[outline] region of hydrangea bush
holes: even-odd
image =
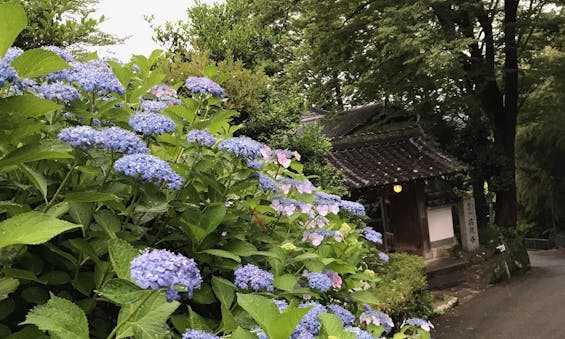
[[[192,77],[175,87],[161,84],[163,76],[151,70],[159,51],[148,57],[136,56],[128,63],[98,60],[77,61],[61,49],[48,48],[30,53],[11,49],[4,55],[0,50],[0,127],[7,137],[1,141],[0,176],[3,187],[0,208],[0,266],[0,309],[5,310],[0,325],[0,338],[13,332],[30,337],[43,337],[43,331],[60,338],[311,338],[376,338],[396,333],[395,338],[429,338],[430,323],[421,319],[408,319],[399,323],[370,306],[377,303],[374,292],[380,288],[378,274],[389,258],[375,246],[382,243],[382,235],[364,225],[365,211],[362,205],[321,191],[303,176],[298,152],[278,150],[244,136],[233,136],[238,128],[229,122],[238,113],[221,108],[226,96],[215,67],[206,67],[201,78]],[[38,70],[33,64],[59,65]]]

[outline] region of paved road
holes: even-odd
[[[529,272],[508,282],[490,288],[468,302],[456,307],[452,310],[434,321],[436,329],[431,336],[436,339],[545,339],[565,339],[565,249],[529,252],[532,268]]]

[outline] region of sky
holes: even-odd
[[[194,5],[195,0],[99,0],[98,9],[92,17],[98,17],[103,14],[106,20],[99,26],[102,31],[120,36],[131,36],[125,43],[126,44],[104,47],[95,47],[101,57],[106,56],[114,56],[124,61],[128,61],[131,55],[136,54],[140,54],[148,56],[152,50],[160,47],[151,39],[153,32],[144,18],[145,15],[155,15],[155,23],[163,23],[167,21],[174,21],[187,18],[186,9]],[[203,3],[212,3],[212,0],[200,1]]]

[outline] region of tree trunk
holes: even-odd
[[[504,110],[498,111],[495,117],[495,143],[502,155],[501,164],[501,177],[502,181],[499,188],[496,192],[495,215],[495,221],[498,226],[505,227],[516,227],[517,221],[517,208],[515,167],[515,147],[516,129],[518,110],[518,67],[517,36],[517,18],[518,0],[505,0],[504,5],[504,13],[505,15],[503,24],[504,34],[504,52],[505,56],[504,71]]]

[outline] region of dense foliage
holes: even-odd
[[[239,126],[229,124],[236,111],[222,108],[226,96],[217,67],[207,66],[202,77],[189,77],[176,89],[161,83],[165,76],[153,70],[159,51],[148,57],[136,56],[127,64],[97,60],[75,61],[72,56],[57,48],[7,49],[26,24],[23,8],[13,3],[0,5],[0,22],[11,22],[0,37],[0,129],[5,137],[0,142],[0,259],[0,336],[43,338],[46,332],[56,338],[217,338],[228,335],[232,338],[370,338],[398,332],[394,338],[429,338],[430,322],[418,318],[394,319],[372,307],[379,304],[378,291],[389,287],[379,276],[391,259],[374,246],[382,242],[382,235],[363,225],[365,211],[361,205],[321,191],[302,175],[301,154],[284,149],[273,149],[246,136],[232,136]]]

